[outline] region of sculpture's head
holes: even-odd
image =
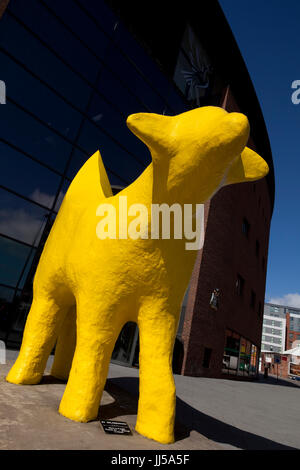
[[[229,113],[222,108],[210,106],[195,109],[176,116],[169,116],[147,113],[139,113],[128,116],[127,123],[129,129],[148,146],[151,151],[156,178],[161,178],[161,187],[167,189],[168,193],[180,202],[180,194],[184,191],[193,202],[203,202],[210,198],[221,186],[229,184],[260,179],[268,173],[268,165],[260,156],[253,151],[245,147],[249,136],[249,123],[247,117],[240,113]]]

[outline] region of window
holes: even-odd
[[[223,362],[222,372],[227,374],[238,375],[243,375],[247,376],[256,374],[257,370],[258,348],[248,340],[242,337],[238,334],[230,330],[226,330],[226,335]]]
[[[205,346],[204,351],[204,353],[202,366],[205,368],[209,368],[211,358],[212,350],[211,348],[206,348]]]
[[[237,277],[236,284],[236,292],[238,296],[242,296],[243,294],[245,281],[244,280],[242,277],[243,276],[238,275]]]
[[[245,218],[244,217],[242,224],[242,231],[247,238],[249,237],[250,225],[247,219]]]

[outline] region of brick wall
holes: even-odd
[[[262,326],[269,233],[272,212],[266,179],[253,183],[243,183],[222,188],[205,206],[205,240],[203,249],[199,251],[191,279],[188,299],[182,333],[184,352],[182,371],[183,375],[221,377],[222,362],[225,342],[225,329],[229,328],[251,341],[260,349]],[[211,294],[215,288],[220,288],[219,308],[216,312],[210,306]],[[236,282],[238,273],[245,281],[243,296],[236,295]],[[203,357],[205,348],[213,349],[209,368],[203,366]],[[228,110],[238,110],[232,98],[228,92],[224,99]],[[248,237],[241,231],[244,217],[249,221],[250,228]],[[252,289],[256,298],[254,308],[250,304]],[[247,145],[254,147],[252,138]]]

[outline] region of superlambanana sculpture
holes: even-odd
[[[182,299],[190,278],[196,254],[196,250],[185,250],[185,239],[123,238],[119,237],[100,240],[96,235],[97,208],[104,200],[115,208],[117,228],[119,234],[119,196],[127,196],[127,205],[143,204],[151,214],[151,204],[188,204],[205,203],[221,186],[260,179],[269,172],[265,161],[253,151],[245,147],[248,139],[249,125],[246,117],[238,113],[228,113],[219,107],[203,107],[172,117],[154,114],[140,113],[129,116],[127,123],[132,132],[149,147],[153,161],[137,180],[117,195],[113,196],[100,153],[96,152],[83,166],[70,185],[45,246],[35,275],[33,301],[26,325],[21,349],[17,360],[7,376],[7,381],[18,384],[36,384],[41,380],[48,357],[57,340],[55,357],[51,373],[58,378],[69,379],[58,412],[72,420],[86,422],[97,417],[100,402],[107,375],[112,350],[122,327],[128,321],[137,322],[140,336],[140,391],[136,429],[139,433],[162,443],[170,443],[174,441],[175,389],[171,366],[173,349]]]

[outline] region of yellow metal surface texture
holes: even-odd
[[[80,170],[70,185],[44,248],[34,279],[33,300],[26,324],[20,353],[7,377],[8,381],[17,384],[37,384],[41,380],[48,357],[56,343],[56,350],[52,373],[55,377],[67,379],[67,385],[58,410],[62,415],[76,421],[85,422],[96,419],[114,344],[124,324],[130,320],[138,324],[140,341],[140,378],[138,411],[136,429],[142,435],[163,443],[172,443],[174,438],[175,400],[176,394],[171,364],[182,299],[188,284],[197,252],[185,250],[185,239],[119,238],[100,239],[96,236],[97,208],[103,201],[115,207],[117,230],[119,234],[120,196],[127,196],[127,205],[142,204],[151,212],[151,204],[202,204],[224,185],[263,178],[267,173],[268,167],[264,160],[246,146],[249,134],[249,122],[243,114],[229,113],[219,107],[203,107],[173,117],[141,112],[128,117],[127,124],[134,134],[148,146],[152,156],[152,162],[134,182],[114,197],[98,150]]]

